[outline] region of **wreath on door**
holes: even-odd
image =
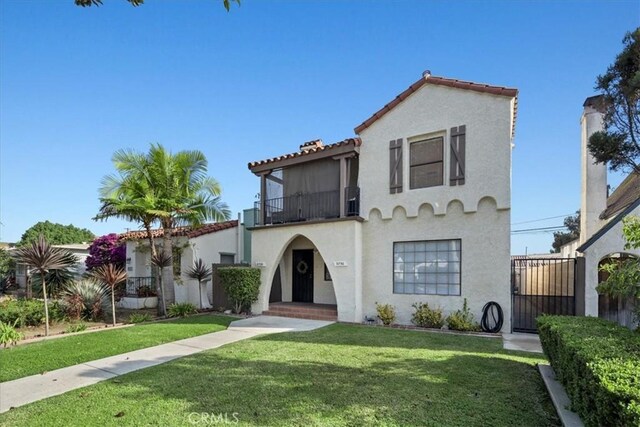
[[[300,260],[296,267],[298,273],[303,274],[303,275],[307,273],[308,269],[309,268],[307,263],[304,260]]]

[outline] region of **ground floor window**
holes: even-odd
[[[461,295],[461,243],[459,239],[449,240],[401,242],[395,242],[393,248],[393,292],[397,294],[453,295]]]

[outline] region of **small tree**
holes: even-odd
[[[629,298],[635,299],[635,309],[634,313],[636,320],[640,321],[640,259],[636,258],[632,258],[619,262],[610,262],[601,266],[601,270],[609,274],[607,279],[601,283],[596,288],[598,292],[614,297]],[[623,219],[623,234],[626,240],[625,249],[636,249],[640,248],[640,217],[634,216]]]
[[[611,170],[629,170],[640,174],[640,27],[631,32],[627,33],[623,40],[623,49],[604,74],[597,77],[596,89],[602,92],[603,97],[601,106],[604,111],[604,131],[596,132],[589,138],[588,145],[589,150],[598,163],[608,163]]]
[[[226,267],[217,269],[219,274],[224,288],[227,295],[234,305],[234,311],[237,313],[250,310],[251,304],[258,300],[260,285],[260,270],[256,268],[246,267]]]
[[[127,277],[127,274],[124,268],[111,263],[107,264],[104,264],[95,268],[91,272],[92,276],[109,287],[111,295],[112,317],[112,323],[114,327],[116,324],[115,297],[115,289],[117,285],[125,281]]]
[[[158,312],[162,314],[163,316],[167,317],[167,311],[163,285],[162,281],[163,273],[164,269],[173,266],[172,256],[164,251],[161,251],[151,256],[151,261],[152,265],[156,266],[160,271],[157,280],[157,290],[161,300],[162,305],[158,304]]]
[[[198,280],[199,289],[199,293],[200,309],[203,309],[202,296],[202,284],[209,280],[211,278],[212,272],[211,268],[206,266],[200,257],[195,263],[193,267],[188,270],[187,273],[188,277],[194,279]],[[211,308],[210,307],[209,303],[207,308]]]
[[[560,252],[560,248],[567,243],[577,239],[580,237],[580,210],[578,210],[575,215],[567,216],[564,220],[564,225],[568,231],[564,232],[554,232],[553,234],[554,240],[552,244],[552,248],[551,252],[556,253]]]
[[[16,249],[14,255],[18,261],[36,270],[40,275],[42,286],[44,300],[45,320],[45,336],[49,336],[49,324],[48,301],[45,276],[50,270],[59,269],[70,267],[69,261],[70,252],[64,249],[52,247],[41,234],[36,241],[28,245]]]

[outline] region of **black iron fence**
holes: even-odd
[[[155,281],[155,277],[128,277],[126,283],[126,287],[125,296],[130,297],[148,297],[157,296]]]
[[[576,260],[572,258],[526,258],[522,259],[512,259],[512,331],[536,333],[536,318],[542,314],[571,315],[576,315],[575,295],[576,291]]]
[[[264,212],[260,212],[262,202],[256,202],[255,207],[258,213],[256,220],[256,225],[267,225],[306,221],[318,219],[340,218],[341,214],[340,190],[313,193],[303,193],[284,197],[267,199],[264,202]],[[358,216],[360,209],[360,191],[358,187],[347,187],[344,194],[345,199],[344,204],[345,216]]]

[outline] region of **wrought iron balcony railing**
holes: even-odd
[[[148,297],[157,296],[155,281],[155,277],[128,277],[126,283],[126,291],[125,296],[130,297]]]
[[[360,212],[360,192],[358,187],[347,187],[344,192],[344,212],[341,216],[340,190],[311,193],[304,193],[283,197],[264,200],[264,212],[260,212],[263,204],[260,200],[255,203],[256,214],[256,225],[268,225],[337,218],[345,216],[357,216]]]

